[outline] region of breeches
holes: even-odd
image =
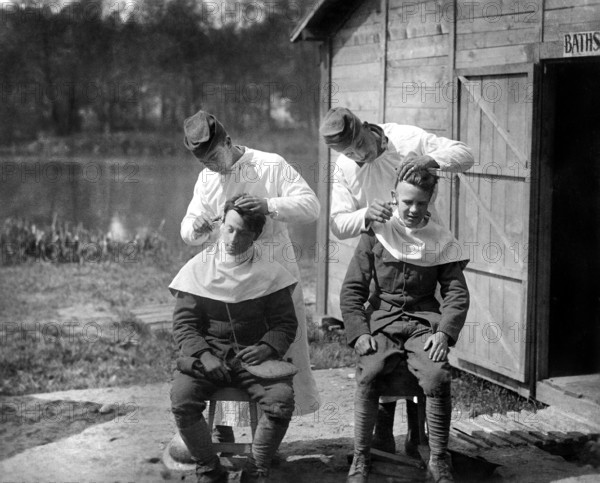
[[[429,352],[423,349],[425,342],[432,333],[431,328],[418,320],[404,316],[373,335],[377,343],[377,349],[375,353],[359,357],[356,370],[357,396],[367,399],[378,398],[385,388],[393,384],[394,378],[401,377],[405,359],[410,372],[415,375],[426,396],[433,397],[442,397],[450,394],[451,373],[449,362],[434,362],[429,357]]]
[[[185,428],[194,425],[206,407],[206,400],[210,398],[213,393],[221,387],[236,387],[246,390],[253,401],[257,402],[262,411],[268,416],[289,421],[293,415],[294,407],[294,394],[292,386],[292,378],[278,379],[258,379],[245,370],[241,368],[230,370],[231,382],[225,383],[210,380],[204,376],[198,377],[193,377],[176,370],[171,389],[171,406],[178,428]]]

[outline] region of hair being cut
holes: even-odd
[[[266,216],[262,213],[245,209],[235,205],[236,201],[246,195],[248,193],[241,193],[243,194],[236,195],[230,198],[225,202],[223,218],[224,219],[228,212],[232,210],[239,214],[242,218],[246,226],[250,231],[254,232],[257,238],[262,233],[266,220]]]
[[[420,188],[428,193],[430,198],[432,196],[439,177],[429,172],[427,168],[417,168],[409,174],[402,179],[398,176],[396,180],[395,186],[397,186],[399,182],[403,181]]]

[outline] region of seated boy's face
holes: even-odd
[[[243,253],[248,250],[255,240],[255,236],[254,232],[248,229],[242,217],[235,210],[229,210],[226,215],[223,223],[220,229],[220,237],[224,245],[226,253],[233,255],[237,255]]]
[[[405,225],[409,228],[415,228],[419,226],[427,213],[430,197],[429,193],[418,187],[401,180],[396,187],[396,197],[398,201],[398,215]]]

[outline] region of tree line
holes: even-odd
[[[262,10],[260,4],[246,0],[228,4],[226,0],[198,2],[193,0],[143,0],[126,4],[124,9],[111,7],[103,0],[81,0],[63,5],[26,3],[2,8],[0,22],[0,144],[9,145],[47,136],[67,136],[78,133],[95,132],[110,133],[127,131],[170,132],[180,131],[183,119],[201,108],[212,112],[234,129],[268,130],[288,123],[314,130],[318,121],[319,84],[315,45],[307,42],[291,44],[288,36],[298,18],[298,2],[283,0],[270,4],[271,8]],[[217,15],[222,7],[225,14]]]

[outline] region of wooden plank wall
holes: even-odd
[[[332,82],[331,107],[349,107],[362,121],[381,122],[379,116],[382,43],[385,30],[385,13],[382,8],[383,2],[379,0],[368,0],[363,3],[333,39],[332,48],[331,80]],[[327,315],[341,319],[341,313],[339,307],[339,294],[349,261],[359,239],[339,240],[330,233],[330,241],[328,263],[328,288]],[[337,159],[337,153],[331,151],[332,163]]]
[[[600,0],[546,0],[544,7],[543,18],[544,25],[543,36],[543,42],[562,41],[562,34],[568,32],[579,32],[600,30]]]
[[[452,137],[452,129],[449,113],[453,99],[452,74],[449,64],[449,55],[451,44],[450,34],[453,20],[451,1],[443,1],[427,0],[419,2],[412,0],[390,0],[388,18],[387,71],[385,122],[414,125],[440,136]],[[440,179],[436,201],[436,209],[442,221],[446,226],[450,226],[451,186],[451,177],[445,176]]]
[[[404,0],[390,0],[388,25],[387,82],[385,121],[418,126],[430,132],[448,137],[452,134],[448,122],[448,109],[453,96],[450,85],[451,75],[448,70],[449,36],[449,17],[443,14],[441,2],[433,1],[424,1],[420,3]]]
[[[472,247],[470,263],[466,271],[472,302],[467,321],[467,326],[456,349],[470,361],[518,380],[524,381],[525,362],[527,253],[527,242],[529,211],[529,171],[519,160],[487,116],[482,112],[463,86],[461,93],[460,120],[460,139],[470,145],[477,154],[477,164],[461,180],[458,210],[459,239]],[[529,154],[531,145],[531,129],[530,122],[531,100],[522,97],[529,82],[527,74],[501,74],[486,76],[472,76],[470,87],[479,96],[498,122],[498,126],[506,131],[521,152]]]
[[[332,65],[331,72],[332,88],[331,107],[345,106],[349,108],[363,120],[371,122],[378,122],[379,88],[381,43],[384,15],[381,8],[381,0],[369,0],[364,2],[333,39],[332,48]]]
[[[456,69],[465,68],[531,62],[535,61],[537,53],[536,44],[540,39],[543,0],[529,0],[525,2],[510,0],[497,0],[493,2],[471,2],[467,0],[457,0],[456,47]]]

